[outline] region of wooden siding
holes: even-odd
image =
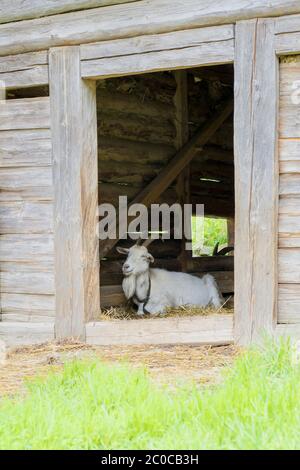
[[[278,319],[279,323],[300,323],[300,115],[299,111],[300,95],[300,57],[296,56],[282,57],[280,68],[280,102],[279,125],[279,163],[280,167],[279,196],[279,283],[278,303],[279,313]]]
[[[42,322],[53,323],[55,311],[54,302],[54,256],[53,233],[53,216],[50,118],[49,97],[42,98],[10,100],[1,103],[0,108],[0,284],[2,321],[15,322]]]

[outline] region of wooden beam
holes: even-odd
[[[160,173],[160,174],[151,181],[138,195],[131,203],[141,203],[148,207],[158,199],[159,197],[170,185],[178,176],[183,169],[188,165],[194,156],[197,148],[204,146],[228,117],[232,114],[233,108],[233,100],[231,99],[225,103],[220,111],[219,111],[210,119],[207,122],[176,154]],[[114,239],[108,239],[100,242],[100,249],[101,257],[105,256],[116,244],[118,242],[118,238]]]
[[[235,161],[236,229],[235,252],[235,339],[240,344],[248,344],[252,341],[258,341],[264,332],[272,334],[275,327],[277,311],[277,248],[278,229],[277,225],[278,211],[278,177],[277,132],[278,82],[278,63],[275,53],[274,42],[274,20],[254,20],[236,24],[235,94]]]
[[[96,233],[98,193],[97,168],[97,140],[96,95],[95,84],[82,81],[80,77],[80,56],[78,47],[65,47],[50,50],[49,59],[53,156],[54,194],[55,272],[56,296],[56,324],[55,329],[57,338],[72,337],[84,337],[85,331],[84,322],[95,318],[99,310],[99,278],[98,241]]]
[[[213,315],[205,317],[195,317],[156,318],[151,319],[122,321],[122,320],[93,322],[86,325],[86,339],[88,344],[98,345],[129,344],[203,344],[216,345],[229,344],[233,342],[233,319],[232,315]]]
[[[192,0],[173,0],[171,14],[170,13],[170,0],[143,0],[135,2],[80,11],[55,15],[33,20],[18,21],[14,23],[2,24],[0,30],[0,47],[1,55],[16,54],[22,52],[46,49],[55,46],[76,44],[150,34],[158,34],[173,31],[183,30],[207,26],[233,23],[239,20],[260,17],[291,15],[300,12],[300,5],[298,0],[273,0],[269,2],[262,0],[229,0],[218,2],[218,6],[209,0],[196,1]],[[18,11],[19,20],[22,17],[20,13],[23,8]],[[75,1],[72,0],[72,10],[74,7]],[[6,13],[8,19],[9,8]],[[32,3],[28,0],[27,5]]]
[[[39,18],[50,15],[56,15],[61,13],[70,12],[98,7],[108,6],[131,2],[139,0],[58,0],[1,0],[0,9],[0,24],[5,23],[22,20]]]

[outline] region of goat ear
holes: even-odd
[[[150,263],[154,263],[154,258],[149,252],[147,255],[147,259],[148,259]]]
[[[128,248],[118,247],[115,249],[119,252],[117,253],[124,254],[128,254],[129,250]]]

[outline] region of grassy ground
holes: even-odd
[[[239,356],[232,368],[227,369],[222,383],[208,387],[200,387],[187,382],[183,385],[172,387],[154,383],[145,368],[134,369],[124,365],[109,365],[95,361],[75,361],[65,364],[63,371],[29,383],[26,397],[3,398],[0,404],[0,449],[118,449],[300,449],[300,365],[294,363],[292,350],[288,342],[278,344],[270,343],[262,350],[253,350]]]

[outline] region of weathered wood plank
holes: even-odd
[[[298,60],[294,62],[284,63],[280,63],[280,90],[279,113],[279,136],[282,138],[299,138],[300,134],[299,96],[299,87],[300,65],[300,61]]]
[[[51,201],[53,198],[52,170],[50,166],[49,167],[23,168],[0,168],[0,201],[2,202],[31,200],[35,202],[40,201]]]
[[[136,37],[132,37],[120,40],[104,41],[97,43],[85,44],[81,45],[81,61],[122,56],[129,56],[136,53],[142,54],[152,52],[158,52],[165,50],[179,49],[189,47],[196,47],[204,43],[223,41],[234,39],[234,29],[233,25],[226,25],[224,26],[212,27],[178,31],[159,35],[148,35]]]
[[[52,295],[23,294],[1,292],[1,314],[16,314],[23,315],[28,318],[32,315],[41,315],[50,316],[54,317],[55,307],[55,297]]]
[[[298,214],[289,214],[285,213],[279,215],[279,237],[281,238],[285,237],[286,238],[296,237],[299,238],[300,236],[300,209],[299,207]]]
[[[26,88],[38,86],[47,85],[48,83],[48,65],[33,65],[22,70],[18,70],[10,72],[6,72],[0,73],[0,79],[5,85],[6,90],[17,88]]]
[[[290,284],[288,283],[294,284],[300,283],[300,249],[296,248],[281,248],[278,252],[279,279],[279,283],[284,284]]]
[[[71,336],[84,337],[84,323],[86,319],[93,319],[99,310],[99,283],[98,242],[96,229],[98,196],[97,165],[97,133],[96,110],[96,93],[95,84],[81,81],[80,74],[80,59],[78,47],[50,49],[49,58],[51,112],[53,151],[53,167],[55,194],[54,211],[56,293],[56,334],[58,338]]]
[[[278,296],[279,294],[278,305],[278,323],[300,323],[300,284],[279,284],[279,289]]]
[[[49,323],[41,322],[37,323],[23,322],[0,322],[0,339],[4,340],[8,345],[8,346],[13,347],[22,345],[42,343],[53,340],[54,338],[54,323],[52,320],[52,323],[48,322]]]
[[[285,16],[279,15],[280,17],[276,19],[275,26],[275,30],[276,34],[280,34],[296,32],[300,31],[300,16],[299,14],[295,14],[289,13],[283,11],[282,14],[286,15]]]
[[[9,100],[0,102],[0,130],[11,130],[34,129],[48,129],[50,125],[49,115],[50,117],[49,101],[49,97],[40,97],[38,98],[32,98]]]
[[[298,0],[273,0],[267,4],[264,0],[228,0],[219,3],[217,9],[215,4],[208,0],[197,2],[193,0],[173,0],[171,13],[169,0],[143,0],[132,3],[98,8],[89,10],[51,16],[34,20],[29,20],[1,25],[0,32],[0,50],[2,55],[6,55],[29,51],[46,49],[54,46],[76,44],[149,34],[154,34],[220,24],[230,24],[242,19],[273,16],[288,15],[300,12],[300,6]]]
[[[300,32],[295,32],[293,33],[288,33],[278,34],[276,37],[275,42],[275,46],[277,54],[284,55],[296,54],[300,53]],[[297,28],[300,29],[300,27]]]
[[[53,235],[43,234],[14,234],[10,235],[0,235],[0,262],[20,262],[45,265],[44,264],[50,265],[53,265],[53,256],[54,250],[53,239]]]
[[[83,78],[90,78],[97,79],[118,76],[155,72],[168,69],[169,70],[187,68],[197,66],[213,65],[223,63],[232,63],[234,56],[234,40],[228,40],[226,41],[204,43],[198,46],[179,49],[162,50],[155,52],[150,52],[142,54],[134,54],[127,56],[122,56],[109,58],[88,60],[81,63],[81,73]]]
[[[0,234],[29,233],[53,233],[53,204],[48,202],[25,202],[15,202],[1,203],[0,208]]]
[[[54,272],[34,272],[36,271],[28,272],[20,271],[22,265],[17,265],[18,270],[12,271],[0,271],[0,291],[5,293],[28,294],[54,295]]]
[[[88,344],[98,345],[129,344],[208,344],[216,345],[219,344],[228,344],[233,342],[233,319],[231,315],[214,315],[206,317],[195,317],[167,318],[140,320],[101,322],[88,323],[86,326],[86,340]]]
[[[235,92],[235,192],[236,196],[235,287],[235,338],[238,343],[245,344],[258,340],[263,331],[273,333],[277,311],[277,224],[278,212],[277,203],[278,197],[277,126],[277,80],[278,66],[274,51],[274,20],[254,20],[236,24]],[[250,222],[245,224],[245,218]]]
[[[279,184],[279,194],[282,196],[289,196],[296,195],[294,196],[300,195],[300,173],[295,173],[297,174],[282,174],[280,175]]]
[[[50,15],[55,15],[70,11],[70,12],[98,7],[109,6],[132,2],[137,0],[58,0],[2,0],[0,7],[0,23],[5,23],[28,19],[34,19]]]
[[[0,167],[27,167],[50,166],[52,157],[51,150],[52,148],[50,130],[46,129],[37,129],[33,130],[21,130],[10,132],[12,131],[0,131]]]

